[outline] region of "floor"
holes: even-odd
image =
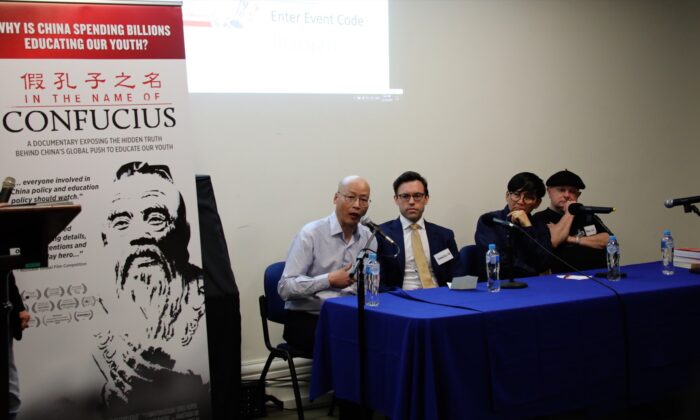
[[[531,420],[588,420],[592,419],[601,420],[700,420],[700,398],[696,395],[686,395],[669,398],[652,404],[648,404],[630,409],[623,412],[610,414],[602,416],[588,416],[583,413],[564,413],[557,415],[540,417]],[[337,409],[334,417],[328,416],[328,407],[319,407],[305,410],[304,415],[306,420],[337,420]],[[273,406],[267,406],[267,417],[279,420],[290,420],[298,418],[296,411],[279,409]],[[372,420],[384,420],[383,416],[375,414]]]
[[[332,417],[328,416],[328,407],[323,407],[319,408],[311,409],[303,411],[305,420],[323,420],[332,419],[337,420],[337,412],[335,413],[336,417]],[[297,415],[296,411],[290,410],[282,410],[275,407],[268,407],[267,412],[267,417],[279,420],[286,420],[297,419]]]

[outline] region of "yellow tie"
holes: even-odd
[[[410,225],[411,231],[411,239],[414,258],[421,282],[424,289],[435,287],[425,255],[421,239],[418,230],[422,227],[414,223]]]

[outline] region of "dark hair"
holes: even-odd
[[[399,186],[404,183],[415,181],[419,181],[423,184],[425,195],[429,196],[427,180],[418,173],[413,171],[406,171],[399,176],[393,183],[393,189],[396,196]]]
[[[526,192],[533,193],[536,197],[541,199],[544,196],[546,188],[542,180],[536,174],[529,172],[522,172],[513,176],[508,183],[507,187],[509,192]]]

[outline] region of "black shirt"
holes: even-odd
[[[584,270],[600,268],[604,268],[607,266],[605,249],[596,249],[568,243],[564,242],[554,249],[554,253],[574,267],[579,270]],[[596,215],[589,214],[575,216],[569,232],[569,236],[590,236],[601,233],[611,233],[608,229]],[[535,214],[534,218],[540,220],[546,224],[550,223],[557,224],[563,216],[550,208]],[[552,272],[557,273],[570,272],[574,270],[553,258],[551,264]],[[589,234],[585,233],[588,226]],[[591,232],[595,228],[595,233]]]
[[[491,222],[494,217],[507,221],[509,210],[507,206],[503,210],[487,213],[481,216],[478,221],[475,236],[475,241],[478,248],[478,271],[480,280],[484,280],[486,276],[484,257],[490,243],[494,243],[500,255],[500,279],[519,278],[536,276],[547,271],[550,267],[551,258],[547,252],[552,250],[549,229],[543,221],[530,217],[533,226],[522,229],[527,235],[518,230],[512,230],[502,225]],[[534,244],[533,240],[541,245]]]

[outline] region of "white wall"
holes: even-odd
[[[397,216],[390,185],[395,177],[408,168],[422,173],[429,180],[431,199],[426,218],[455,230],[459,247],[471,243],[478,215],[503,206],[507,180],[518,171],[530,170],[544,178],[565,167],[581,175],[588,187],[580,200],[586,204],[615,206],[619,211],[603,218],[621,240],[624,264],[658,260],[661,229],[671,228],[679,246],[700,246],[700,219],[677,208],[668,210],[662,206],[663,199],[700,194],[696,165],[700,150],[699,70],[700,10],[695,1],[529,0],[391,0],[390,9],[392,87],[404,89],[405,95],[395,103],[361,102],[348,97],[191,94],[197,172],[211,174],[241,297],[244,365],[265,357],[256,299],[262,292],[262,272],[269,263],[284,259],[292,237],[305,222],[330,214],[336,183],[344,175],[355,173],[365,176],[372,184],[371,218],[380,222]]]

